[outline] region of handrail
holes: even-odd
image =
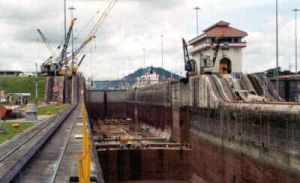
[[[82,118],[83,142],[83,152],[80,153],[78,157],[78,173],[79,183],[90,183],[90,170],[92,151],[91,152],[92,148],[90,141],[90,135],[88,129],[87,121],[88,121],[86,108],[84,102],[83,100],[82,105]]]

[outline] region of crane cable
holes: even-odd
[[[92,18],[89,19],[87,23],[86,23],[75,37],[79,37],[85,30],[86,29],[88,29],[86,28],[90,26],[90,25],[95,19],[100,12],[98,9],[96,13]]]
[[[114,6],[116,4],[117,0],[111,0],[108,4],[106,8],[91,31],[88,36],[88,38],[92,36],[95,36],[96,33],[99,29],[109,14],[109,13]]]
[[[82,48],[78,49],[79,50],[82,52],[83,50],[83,47],[82,47],[86,43],[90,41],[91,41],[91,39],[95,38],[95,35],[97,31],[101,26],[111,10],[117,1],[118,0],[111,0],[108,4],[101,16],[98,20],[94,27],[92,29],[83,43],[82,46],[81,46]],[[74,52],[77,54],[80,52],[77,53],[77,50]]]
[[[83,52],[84,48],[88,42],[89,42],[96,37],[95,36],[96,33],[99,29],[109,14],[109,13],[114,6],[116,4],[117,0],[110,0],[104,11],[101,15],[100,17],[90,32],[85,40],[82,44],[80,48],[75,51],[76,55],[78,56],[80,52]],[[77,57],[75,55],[75,57],[72,62],[72,67],[74,68],[76,64]],[[98,12],[97,13],[98,15]]]

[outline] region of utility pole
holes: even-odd
[[[144,48],[144,68],[146,68],[146,50]]]
[[[279,62],[278,58],[279,54],[278,51],[279,53],[278,48],[278,0],[276,0],[276,89],[279,94]]]
[[[196,11],[196,31],[197,35],[195,36],[198,36],[198,12],[200,9],[198,6],[193,9]]]
[[[164,66],[163,61],[164,57],[164,53],[163,44],[163,39],[164,35],[162,33],[161,36],[161,65],[163,69]]]
[[[71,41],[71,53],[72,67],[74,64],[74,29],[72,29],[72,33],[70,34],[72,34]],[[73,10],[75,10],[75,8],[71,6],[70,8],[69,6],[69,9],[71,13],[71,20],[73,20]]]
[[[35,74],[36,72],[35,77],[35,93],[36,103],[38,103],[38,73],[37,68],[38,66],[36,65],[38,65],[36,61],[35,66]]]
[[[66,12],[66,0],[64,0],[64,43],[65,43],[67,35],[67,34],[66,25],[67,27],[66,22],[66,15],[67,17]],[[66,62],[67,58],[66,53],[65,55],[64,62]]]
[[[67,35],[66,30],[66,0],[64,0],[64,40],[66,40],[66,33]]]
[[[297,51],[298,47],[298,43],[297,40],[298,42],[297,38],[298,40],[297,36],[298,37],[297,33],[298,35],[297,26],[297,12],[300,11],[300,9],[294,8],[296,9],[291,10],[294,11],[295,15],[295,73],[299,72],[298,71],[298,66],[297,59],[298,55]]]

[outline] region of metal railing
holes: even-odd
[[[87,111],[83,100],[82,105],[82,119],[83,141],[83,152],[80,153],[78,159],[78,171],[79,183],[90,183],[90,170],[92,154],[92,148],[90,140],[90,136],[87,123],[88,119]]]

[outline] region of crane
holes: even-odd
[[[58,53],[52,44],[50,44],[50,43],[46,37],[39,28],[38,30],[37,28],[37,31],[39,34],[44,44],[51,54],[51,55],[41,66],[41,71],[42,73],[46,73],[50,72],[50,66],[53,61],[53,59],[58,57]]]
[[[67,51],[70,39],[74,25],[74,24],[77,19],[75,17],[71,22],[71,26],[70,24],[69,29],[64,43],[63,46],[60,56],[58,64],[59,64],[59,67],[58,67],[60,74],[65,75],[67,71],[68,63],[67,55]]]
[[[222,39],[224,36],[224,31],[221,35],[215,38],[215,41],[213,41],[213,45],[216,45],[212,48],[214,49],[214,53],[212,58],[212,60],[210,56],[202,56],[201,60],[200,61],[200,69],[202,74],[211,74],[213,71],[213,67],[214,69],[215,65],[218,55],[221,45],[221,43],[224,43],[224,40]]]
[[[79,63],[81,63],[77,65],[77,60],[78,56],[82,53],[87,44],[93,40],[93,39],[97,37],[93,36],[92,36],[90,37],[82,43],[82,44],[79,48],[74,51],[73,55],[73,59],[71,65],[71,69],[72,73],[76,73],[78,68],[83,60],[85,56],[84,54],[83,59],[82,57]]]
[[[85,54],[84,54],[79,62],[77,66],[78,69],[82,63],[82,62],[86,56]]]
[[[99,29],[109,14],[109,13],[114,6],[116,4],[117,0],[110,0],[108,4],[104,11],[99,18],[95,25],[90,32],[87,37],[95,36],[96,33]]]
[[[114,6],[116,4],[117,0],[110,0],[107,6],[104,11],[101,15],[92,29],[87,36],[87,37],[80,47],[73,53],[70,53],[74,56],[69,68],[69,62],[71,59],[68,55],[67,51],[73,27],[74,27],[74,23],[76,20],[76,18],[73,19],[70,26],[65,41],[64,39],[63,47],[59,55],[53,48],[47,39],[39,29],[38,28],[38,32],[42,38],[42,39],[49,50],[51,54],[51,57],[50,57],[42,64],[41,69],[42,73],[44,73],[50,75],[64,75],[68,73],[70,66],[71,68],[71,73],[75,73],[85,57],[85,54],[80,60],[79,64],[76,63],[78,58],[83,51],[86,46],[91,40],[95,38],[95,35],[101,26],[111,10]]]
[[[69,42],[71,35],[72,29],[73,29],[76,18],[74,18],[71,22],[66,39],[64,42],[63,47],[60,54],[59,54],[52,56],[49,58],[42,64],[41,69],[42,73],[45,73],[49,75],[57,75],[59,74],[64,75],[68,62],[67,55],[67,50]],[[38,31],[39,33],[42,31]],[[45,38],[44,35],[43,37]]]
[[[101,15],[92,29],[83,43],[73,54],[74,56],[71,66],[72,73],[76,73],[78,68],[83,60],[85,56],[81,59],[80,64],[77,65],[76,62],[77,58],[84,49],[87,44],[93,39],[96,38],[95,35],[96,33],[100,28],[103,24],[103,23],[109,14],[109,13],[114,6],[116,4],[117,0],[110,0],[104,11]],[[98,15],[98,12],[97,13]]]
[[[188,50],[188,46],[184,38],[182,38],[183,48],[184,57],[185,67],[186,72],[187,70],[186,77],[189,78],[190,76],[197,75],[196,68],[196,61],[190,58]]]

